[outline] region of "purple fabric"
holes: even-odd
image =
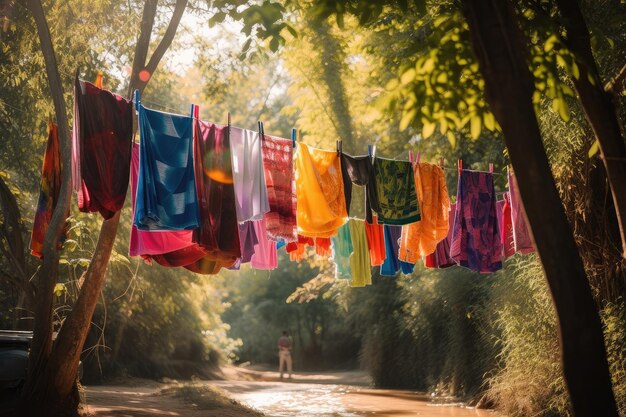
[[[255,245],[259,244],[253,221],[247,221],[238,225],[239,231],[239,236],[241,248],[241,257],[230,267],[227,269],[235,270],[239,270],[242,264],[250,262],[254,253]]]
[[[502,269],[502,245],[497,221],[495,192],[493,181],[493,173],[462,170],[459,176],[458,184],[454,226],[452,236],[450,255],[459,265],[481,273],[491,273]]]
[[[511,214],[513,229],[513,236],[515,251],[524,254],[535,252],[532,235],[526,224],[524,208],[522,206],[517,184],[516,179],[512,171],[509,171],[508,177],[511,207]]]

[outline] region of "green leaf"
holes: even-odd
[[[578,65],[574,62],[573,62],[571,67],[571,71],[572,75],[575,79],[579,79],[580,78],[580,74]]]
[[[67,291],[67,290],[66,286],[62,283],[57,283],[55,286],[53,291],[55,296],[59,297],[60,296]]]
[[[415,109],[411,109],[403,114],[399,125],[399,129],[402,131],[406,129],[414,119],[417,112],[417,110]]]
[[[69,250],[67,251],[73,252],[78,247],[78,243],[76,240],[68,239],[63,244],[63,248]]]
[[[424,124],[422,130],[422,137],[425,139],[429,137],[434,133],[437,124],[428,122]]]
[[[451,131],[448,131],[446,135],[450,144],[453,149],[456,149],[456,146],[457,142],[455,134]]]
[[[402,74],[401,79],[401,83],[402,85],[406,85],[411,82],[415,79],[416,72],[414,68],[410,68]]]
[[[396,89],[399,85],[398,79],[394,78],[393,79],[392,79],[386,84],[385,89],[389,91]]]
[[[555,98],[552,102],[552,107],[554,111],[558,112],[558,113],[562,120],[566,121],[565,122],[569,121],[570,117],[570,111],[569,107],[564,99],[560,98]]]
[[[488,130],[493,131],[495,130],[495,118],[492,112],[487,112],[483,115],[483,119],[484,125]]]
[[[598,142],[597,138],[591,146],[588,152],[588,157],[590,158],[594,156],[599,150],[599,140]]]
[[[480,135],[481,129],[481,125],[482,121],[480,116],[475,114],[471,117],[470,122],[470,135],[472,139],[477,140]]]

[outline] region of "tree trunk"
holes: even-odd
[[[34,389],[39,376],[44,372],[52,349],[52,316],[53,292],[58,276],[59,252],[57,243],[63,232],[71,196],[71,153],[70,132],[61,80],[47,22],[40,0],[27,0],[26,4],[34,17],[44,59],[51,96],[53,100],[59,132],[62,164],[64,168],[62,174],[62,183],[57,204],[53,212],[44,240],[44,254],[43,263],[36,277],[37,288],[35,313],[34,332],[28,369],[28,377],[23,392],[35,394]],[[34,395],[25,404],[37,404],[38,396]]]
[[[569,392],[575,417],[607,416],[618,417],[606,355],[601,324],[578,250],[550,169],[532,103],[533,81],[523,54],[523,43],[511,3],[500,0],[463,0],[464,12],[470,28],[472,41],[486,86],[486,98],[502,129],[511,161],[516,173],[520,193],[557,312],[558,318],[562,362],[565,379]]]
[[[622,136],[616,110],[611,94],[604,90],[592,51],[589,31],[577,1],[567,0],[557,0],[557,4],[563,19],[563,23],[567,33],[565,40],[567,46],[576,57],[580,74],[578,78],[571,77],[578,94],[587,119],[591,126],[600,146],[601,155],[610,185],[620,233],[622,249],[622,257],[626,258],[626,145]]]
[[[79,400],[76,378],[80,356],[103,283],[119,224],[120,212],[116,213],[111,219],[103,221],[97,245],[75,305],[65,321],[53,348],[51,338],[52,322],[51,318],[53,291],[57,276],[59,256],[56,243],[63,230],[64,217],[55,229],[55,216],[60,217],[59,213],[65,213],[69,207],[71,178],[69,132],[64,101],[58,104],[54,92],[57,86],[62,101],[61,84],[44,13],[39,0],[29,0],[29,7],[37,22],[49,77],[62,139],[61,144],[64,170],[61,197],[66,189],[65,210],[59,211],[63,204],[59,204],[55,210],[45,241],[43,270],[54,270],[39,287],[34,339],[27,383],[23,393],[22,415],[35,416],[55,415],[59,413],[69,415],[76,414]],[[129,98],[136,87],[143,91],[149,79],[141,80],[138,73],[144,68],[156,11],[157,0],[148,0],[145,5],[141,27],[141,33],[136,47],[129,89]],[[150,68],[153,73],[165,52],[171,44],[187,4],[187,0],[177,0],[174,13],[166,31],[149,62]],[[59,229],[55,239],[49,238],[52,231]],[[49,71],[57,75],[54,84]]]

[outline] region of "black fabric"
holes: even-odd
[[[350,215],[350,209],[352,193],[352,183],[361,186],[365,186],[366,190],[365,195],[365,218],[368,223],[372,224],[372,210],[377,212],[379,208],[379,202],[377,194],[373,166],[370,156],[351,156],[342,152],[341,157],[341,165],[347,213]]]

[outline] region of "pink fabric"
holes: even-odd
[[[519,252],[523,254],[531,253],[535,251],[532,235],[526,223],[526,217],[519,193],[518,187],[514,173],[510,170],[508,175],[509,185],[510,203],[511,215],[515,252]]]
[[[131,229],[129,255],[134,256],[160,255],[197,245],[192,242],[193,230],[175,231],[139,231],[133,223]],[[132,206],[133,210],[132,217],[134,219],[135,199],[136,192],[139,162],[139,144],[133,144],[131,163],[131,180]]]
[[[254,254],[250,261],[252,268],[263,270],[271,270],[276,269],[278,265],[277,258],[277,251],[276,242],[269,239],[266,227],[266,220],[262,219],[253,222],[257,238],[257,244],[254,245]]]

